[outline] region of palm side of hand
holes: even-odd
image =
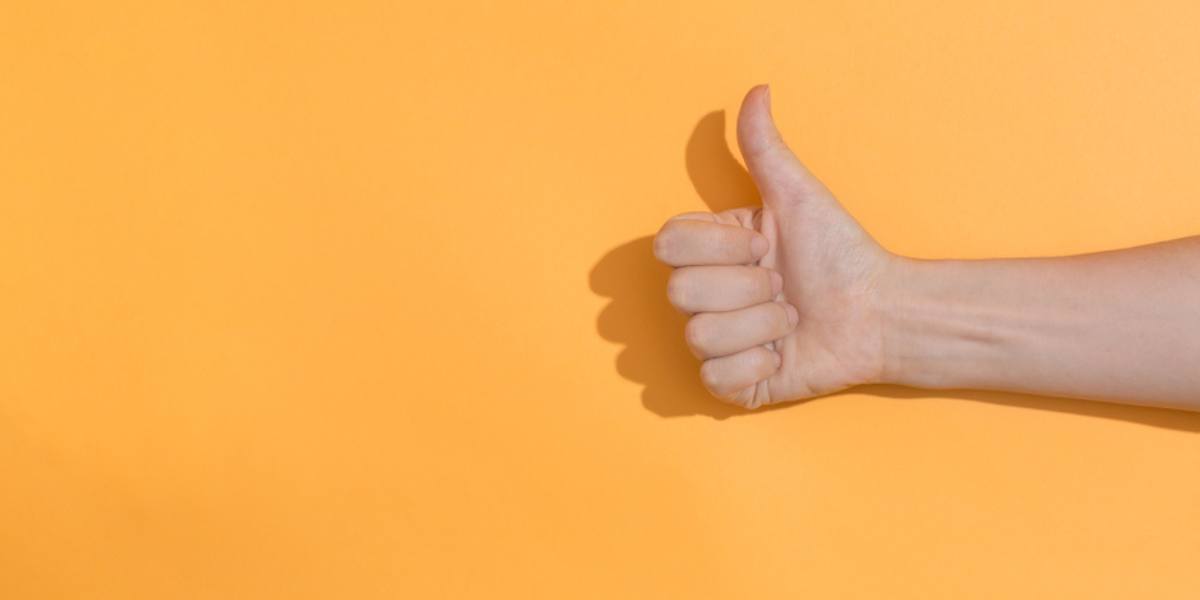
[[[749,91],[739,115],[737,140],[764,202],[762,208],[741,208],[712,215],[691,213],[669,220],[656,239],[656,255],[676,268],[669,294],[674,305],[694,314],[688,328],[688,343],[704,361],[700,375],[713,395],[750,408],[825,394],[878,379],[882,366],[879,284],[895,258],[872,239],[785,146],[770,117],[768,90],[760,86]],[[755,252],[752,242],[758,233],[766,242],[765,252]],[[774,288],[756,282],[776,279]]]
[[[764,234],[773,244],[762,265],[778,271],[784,277],[783,298],[798,309],[799,323],[792,332],[774,343],[781,357],[781,369],[768,380],[768,403],[817,396],[878,379],[882,366],[882,347],[878,284],[891,258],[826,192],[812,195],[802,194],[786,208],[763,209]]]

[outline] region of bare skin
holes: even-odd
[[[714,396],[748,408],[820,396],[861,384],[888,383],[936,389],[978,388],[1200,410],[1200,236],[1128,249],[1068,257],[963,261],[910,259],[891,253],[876,242],[787,148],[771,119],[768,88],[759,85],[746,95],[738,120],[738,143],[764,205],[714,213],[689,213],[669,219],[655,239],[655,256],[675,268],[667,288],[670,302],[692,316],[686,329],[687,344],[702,361],[701,379]]]

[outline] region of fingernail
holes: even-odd
[[[751,249],[753,257],[756,259],[760,258],[766,254],[769,247],[769,243],[765,237],[761,235],[755,235],[751,243]]]
[[[778,272],[772,271],[770,275],[772,290],[772,298],[778,295],[782,292],[783,284],[782,276]]]
[[[790,326],[794,327],[798,324],[799,318],[798,312],[796,308],[789,304],[785,304],[785,308]]]

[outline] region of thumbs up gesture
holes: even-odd
[[[899,258],[882,248],[843,208],[827,188],[807,170],[784,143],[771,117],[769,88],[758,85],[745,96],[738,118],[737,133],[739,148],[762,199],[762,207],[746,207],[715,213],[687,213],[669,219],[654,239],[655,257],[674,268],[668,284],[668,298],[678,309],[692,315],[685,330],[686,343],[703,362],[700,372],[705,387],[716,397],[749,408],[823,395],[855,385],[881,381],[884,374],[884,305],[889,276]]]

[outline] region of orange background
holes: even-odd
[[[1195,2],[820,2],[289,2],[113,3],[7,2],[0,6],[0,598],[1030,598],[1196,598],[1200,573],[1200,415],[993,393],[934,393],[879,386],[749,415],[705,398],[663,292],[664,270],[651,263],[648,238],[671,213],[752,203],[755,194],[729,147],[733,111],[750,84],[771,81],[779,124],[795,149],[887,247],[921,257],[1062,254],[1200,233],[1200,9]]]

